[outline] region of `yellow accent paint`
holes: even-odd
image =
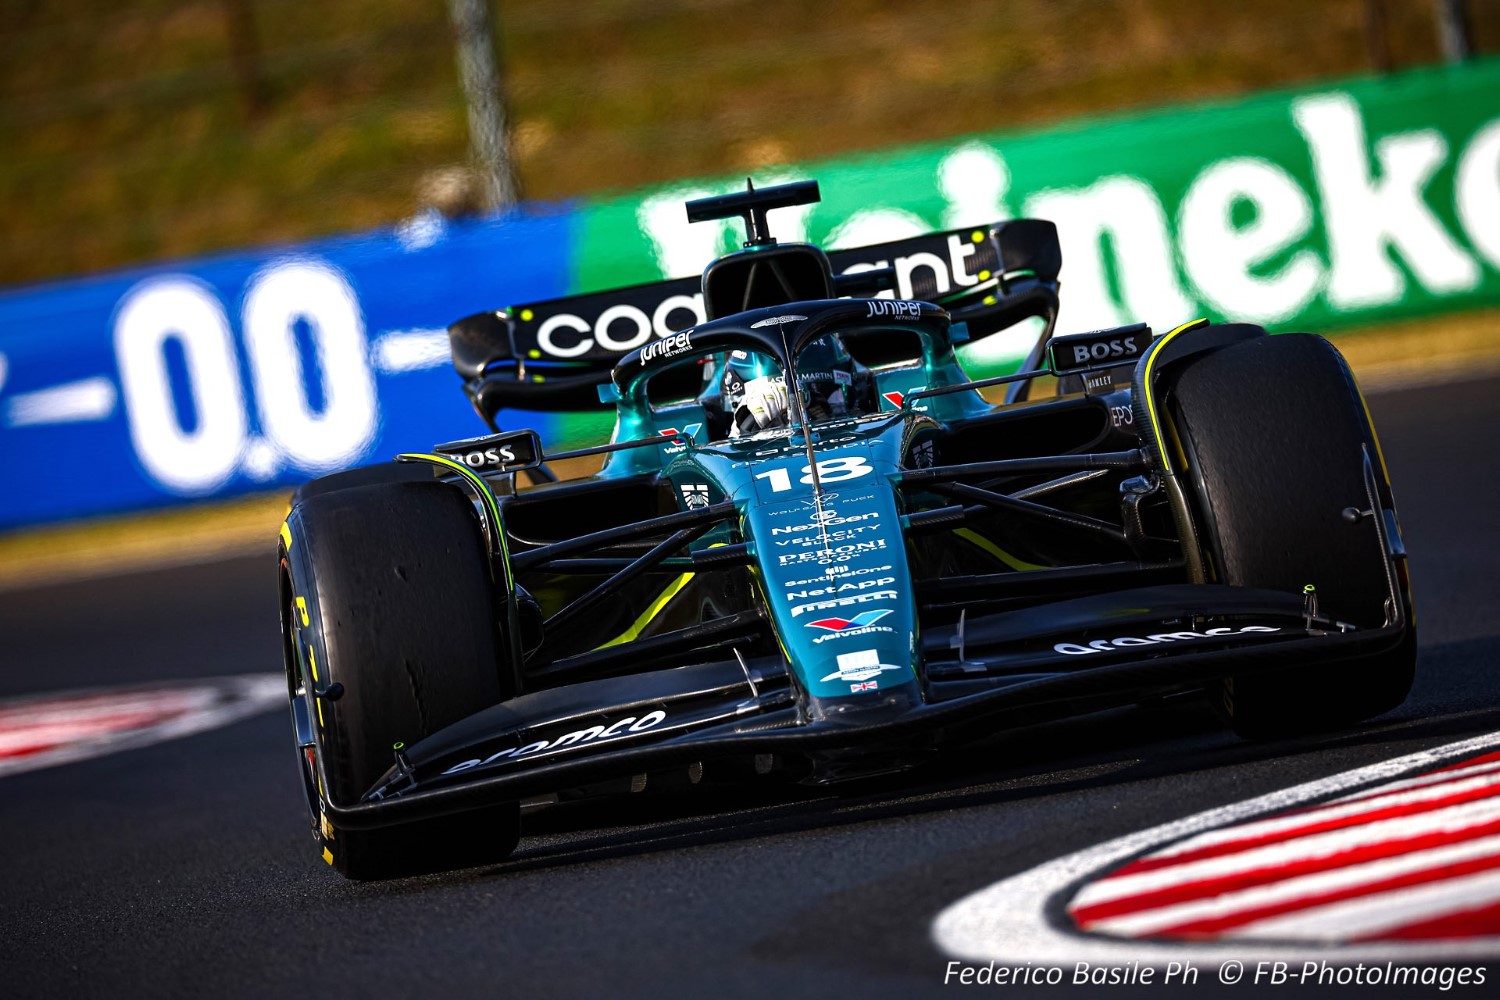
[[[540,351],[536,349],[532,349],[528,351],[528,358],[534,360],[540,359],[542,355]]]
[[[1177,467],[1180,471],[1188,469],[1188,462],[1179,432],[1174,424],[1169,424],[1167,429],[1170,433],[1171,440],[1178,464]]]
[[[322,854],[323,859],[328,865],[333,865],[334,861],[332,853],[327,847],[325,847]]]
[[[988,270],[981,270],[978,275],[978,279],[982,281],[990,280],[991,272]]]
[[[1152,345],[1148,354],[1142,384],[1144,395],[1143,404],[1150,420],[1152,430],[1158,446],[1158,453],[1169,475],[1172,471],[1165,441],[1151,388],[1154,363],[1162,348],[1173,339],[1182,333],[1208,325],[1208,319],[1199,318],[1183,324],[1170,331]]]
[[[662,592],[635,621],[632,626],[618,636],[602,644],[594,649],[602,649],[635,640],[671,599],[675,597],[695,576],[691,571],[681,575]]]
[[[324,837],[329,840],[336,839],[335,830],[325,814],[320,814],[320,825]]]
[[[524,321],[530,321],[533,317],[533,312],[529,309],[523,309],[520,314],[520,318]]]
[[[984,236],[983,232],[979,230],[976,230],[971,233],[971,241],[975,243],[979,243],[983,241]]]
[[[312,672],[315,687],[318,685],[319,681],[317,668],[313,648],[310,644],[306,648],[308,662]],[[325,726],[322,708],[322,699],[318,697],[314,694],[313,699],[316,709],[318,720],[320,726]]]
[[[287,523],[283,522],[280,529],[280,537],[284,547],[290,553],[293,544],[291,532]]]
[[[418,460],[441,466],[452,470],[474,486],[488,512],[492,531],[496,534],[504,557],[508,566],[508,551],[505,546],[505,536],[496,499],[487,481],[464,464],[440,455],[420,453],[405,453],[397,456],[397,460]]]
[[[992,541],[967,528],[961,528],[952,532],[957,536],[977,546],[993,556],[1012,569],[1024,571],[1045,569],[1049,567],[1023,561],[1000,548]]]
[[[981,301],[986,305],[993,305],[997,301],[995,296],[987,296]]]
[[[295,605],[300,614],[301,623],[304,627],[310,625],[310,619],[305,598],[298,596],[295,599]]]
[[[669,601],[675,597],[694,577],[696,573],[690,572],[681,575],[660,594],[636,620],[631,627],[620,635],[595,648],[601,649],[632,641],[644,630]],[[727,543],[712,543],[708,548],[717,548]]]

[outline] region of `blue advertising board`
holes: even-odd
[[[445,325],[472,312],[566,293],[575,222],[571,209],[460,224],[421,218],[398,229],[273,251],[243,253],[0,293],[0,463],[7,485],[0,493],[0,529],[269,489],[485,430],[450,365]]]

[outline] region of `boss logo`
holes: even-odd
[[[1087,364],[1137,354],[1136,338],[1132,336],[1123,338],[1095,342],[1091,344],[1072,344],[1073,361],[1077,364]]]
[[[472,468],[480,468],[499,467],[511,464],[517,460],[514,451],[510,445],[504,445],[482,449],[477,449],[462,453],[455,457],[466,465]]]

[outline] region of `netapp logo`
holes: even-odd
[[[1091,344],[1072,344],[1073,361],[1078,364],[1085,364],[1105,361],[1110,359],[1136,355],[1138,350],[1135,336],[1097,341]]]
[[[1068,655],[1086,655],[1139,646],[1213,638],[1250,633],[1277,633],[1281,628],[1251,625],[1238,629],[1227,627],[1212,628],[1203,632],[1182,631],[1152,634],[1145,637],[1125,637],[1108,640],[1095,640],[1086,644],[1072,643],[1058,643],[1053,647],[1056,652]]]
[[[875,587],[888,586],[896,582],[896,578],[889,576],[855,582],[845,582],[841,580],[830,582],[825,586],[808,589],[789,590],[786,595],[788,600],[801,600],[846,593],[850,591],[856,592]]]

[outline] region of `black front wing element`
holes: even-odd
[[[1380,654],[1402,642],[1408,627],[1398,599],[1394,617],[1381,627],[1357,629],[1307,617],[1301,599],[1279,592],[1181,584],[1142,588],[973,619],[963,628],[936,629],[923,640],[929,660],[928,701],[892,712],[868,714],[846,722],[809,721],[797,706],[785,665],[770,658],[738,659],[589,682],[528,695],[485,710],[408,748],[382,783],[357,803],[325,802],[324,814],[337,828],[368,829],[478,808],[482,806],[723,756],[808,752],[894,745],[978,720],[1083,699],[1130,698],[1191,688],[1227,675],[1331,664]],[[1173,636],[1177,639],[1118,647],[1104,641],[1097,655],[1076,652],[1088,643],[1069,641],[1075,655],[1058,653],[1056,640],[1123,634]],[[573,727],[566,738],[518,746],[531,726],[558,732]],[[1242,634],[1233,624],[1251,620],[1268,630]]]

